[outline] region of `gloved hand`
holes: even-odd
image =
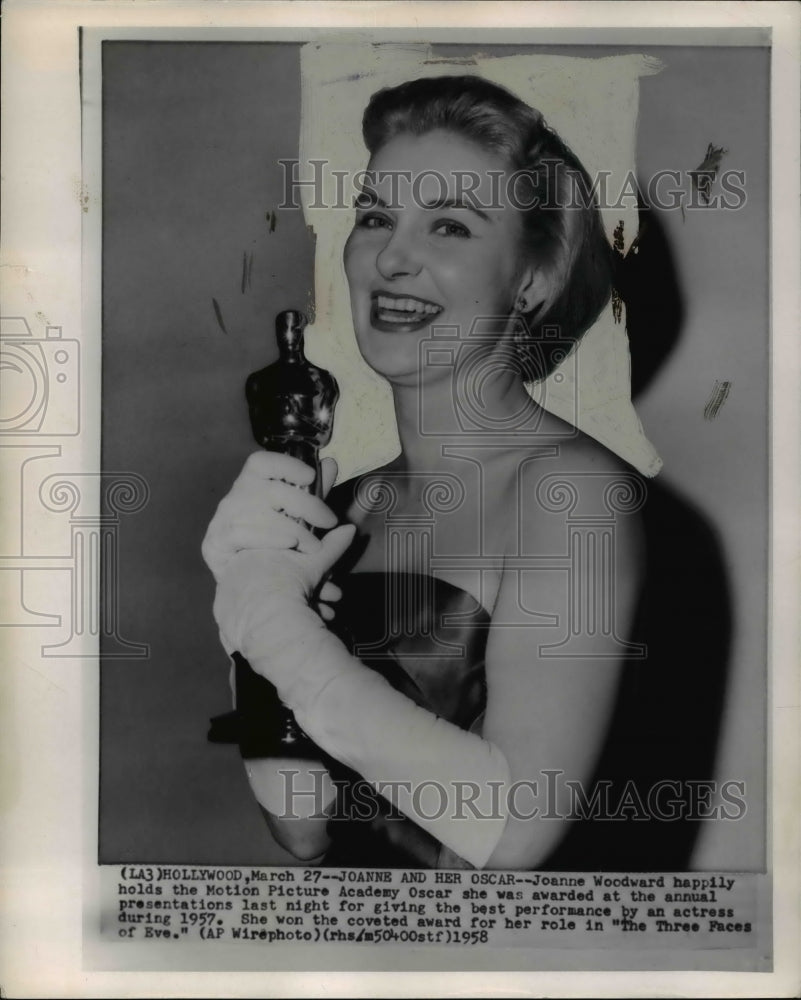
[[[231,556],[220,573],[214,605],[214,614],[225,648],[239,651],[251,664],[252,668],[278,685],[266,668],[266,664],[308,645],[309,641],[329,634],[322,619],[311,605],[315,591],[350,545],[356,526],[349,524],[334,528],[325,535],[314,553],[283,548],[260,548],[239,551]]]
[[[201,549],[205,561],[218,584],[228,563],[237,552],[253,550],[267,552],[294,551],[319,554],[323,544],[311,529],[329,529],[336,525],[336,517],[321,499],[304,490],[313,482],[314,473],[310,466],[291,456],[260,450],[250,455],[228,494],[221,501],[207,530]],[[316,608],[325,620],[332,620],[334,613],[331,604],[341,597],[340,589],[331,583],[325,583],[315,597]],[[336,477],[337,467],[334,459],[324,458],[321,464],[322,494],[327,494]]]

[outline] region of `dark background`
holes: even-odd
[[[150,645],[147,660],[106,660],[101,667],[100,861],[266,864],[290,860],[272,841],[250,794],[237,749],[206,744],[207,719],[229,707],[227,665],[212,618],[213,582],[200,557],[200,544],[209,520],[253,446],[243,398],[244,377],[273,359],[273,317],[280,309],[306,307],[313,282],[314,247],[300,211],[276,210],[284,192],[278,158],[297,158],[300,104],[298,44],[105,42],[103,49],[103,469],[142,474],[152,491],[147,507],[121,524],[119,572],[120,631],[125,638]],[[728,149],[722,167],[746,171],[747,204],[738,212],[658,213],[651,230],[661,239],[666,283],[674,285],[673,307],[656,302],[632,345],[634,374],[654,370],[636,404],[647,433],[666,463],[663,476],[707,516],[720,538],[733,591],[735,632],[718,775],[747,783],[748,814],[742,821],[706,828],[696,864],[723,870],[759,869],[764,865],[767,505],[768,256],[768,49],[636,47],[665,62],[663,73],[642,79],[637,164],[642,179],[661,169],[689,170],[699,165],[710,142]],[[730,396],[713,422],[703,418],[716,379],[732,381]],[[597,57],[632,50],[543,46],[529,51]],[[471,53],[479,47],[442,46],[442,54]],[[249,281],[243,281],[243,263],[253,255]]]

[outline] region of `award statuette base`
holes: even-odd
[[[237,709],[211,719],[208,740],[215,743],[238,743],[242,759],[269,758],[293,758],[307,760],[321,760],[325,755],[298,725],[291,710],[279,700],[275,687],[269,681],[254,672],[245,658],[234,652]]]

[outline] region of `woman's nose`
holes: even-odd
[[[382,277],[389,279],[418,274],[421,270],[422,262],[419,247],[412,233],[403,233],[396,229],[391,234],[389,239],[378,255],[376,261],[377,268]]]

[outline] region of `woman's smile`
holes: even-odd
[[[386,292],[375,292],[372,296],[372,305],[370,318],[373,328],[383,332],[409,332],[421,329],[429,324],[435,316],[439,315],[443,310],[442,306],[415,296],[394,294]]]

